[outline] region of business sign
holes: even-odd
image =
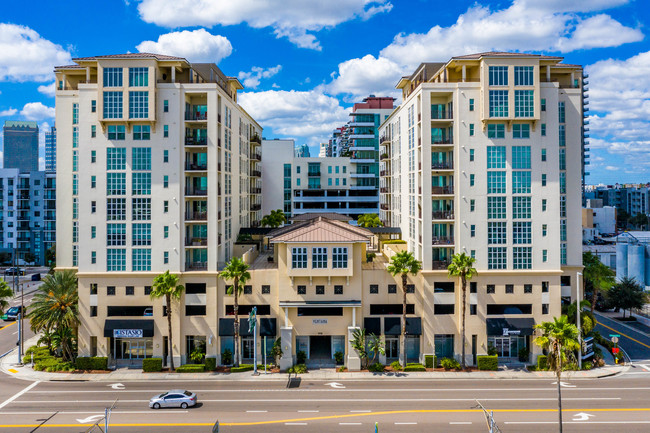
[[[521,330],[511,330],[508,328],[502,328],[503,332],[502,336],[519,335],[521,334]]]
[[[141,329],[114,329],[113,332],[113,337],[116,338],[143,338],[143,330]]]
[[[313,326],[314,325],[327,325],[328,323],[328,319],[312,319]]]

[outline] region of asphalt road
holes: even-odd
[[[552,380],[409,380],[391,379],[368,381],[262,381],[128,382],[121,384],[94,382],[23,382],[20,392],[11,395],[3,391],[0,404],[0,432],[84,432],[103,416],[104,409],[117,401],[111,420],[110,432],[210,432],[215,421],[220,420],[220,432],[372,432],[376,421],[381,432],[486,432],[485,417],[476,404],[476,398],[493,413],[502,432],[548,432],[557,430],[557,392]],[[628,433],[650,431],[650,370],[639,374],[588,380],[562,380],[565,432],[608,432],[623,428]],[[148,410],[148,398],[171,387],[191,389],[199,395],[199,406],[188,409]],[[16,391],[16,384],[11,382],[11,392]]]
[[[625,350],[632,361],[643,362],[650,360],[650,339],[647,335],[617,321],[596,313],[598,323],[594,329],[600,332],[603,337],[609,338],[610,334],[619,334],[619,345]]]
[[[16,344],[18,340],[18,325],[17,321],[4,321],[0,320],[0,357],[16,347]],[[41,282],[32,282],[27,275],[27,277],[21,277],[21,280],[24,284],[24,305],[28,308],[31,303],[36,289],[40,286]],[[31,330],[27,319],[23,319],[24,329],[24,335],[25,341],[35,335]],[[10,302],[10,306],[17,306],[21,304],[20,291],[15,298]],[[8,276],[10,285],[11,285],[10,278]]]

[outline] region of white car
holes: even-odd
[[[161,408],[178,407],[184,409],[197,405],[197,396],[195,393],[185,390],[170,390],[169,392],[163,393],[155,396],[150,399],[149,408],[157,409]]]

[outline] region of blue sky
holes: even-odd
[[[0,15],[0,120],[37,120],[43,129],[54,123],[53,68],[75,57],[143,51],[150,51],[183,56],[192,61],[213,61],[228,75],[237,76],[246,85],[239,101],[264,128],[266,137],[291,137],[316,149],[317,144],[328,139],[332,129],[346,122],[352,104],[370,94],[399,96],[394,87],[400,76],[410,74],[421,61],[447,61],[451,56],[493,50],[533,52],[565,56],[565,62],[585,65],[590,77],[590,99],[591,159],[589,183],[650,182],[650,41],[647,35],[650,16],[645,0],[514,0],[494,1],[376,0],[106,0],[99,2],[34,0],[28,3],[6,2]]]

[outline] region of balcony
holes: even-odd
[[[380,193],[388,193],[389,191],[390,190],[386,187],[382,187],[381,189],[380,187]]]
[[[186,136],[185,139],[185,145],[188,146],[207,146],[207,138],[205,137],[198,137]]]
[[[308,173],[308,177],[319,177],[321,176],[321,172],[319,171],[309,171]]]
[[[435,245],[453,245],[454,243],[454,237],[452,236],[432,236],[432,244]]]
[[[207,163],[200,163],[186,162],[185,167],[185,171],[207,171]]]
[[[433,260],[432,263],[432,270],[446,270],[450,263],[450,261],[446,260],[441,260],[443,261],[437,260]]]
[[[254,177],[261,177],[261,172],[258,170],[251,170],[251,176]]]
[[[454,194],[454,190],[453,186],[433,186],[432,185],[431,190],[432,195],[445,195]]]
[[[381,205],[380,203],[380,209],[383,210],[388,210],[390,209],[388,204],[386,204],[382,203]]]
[[[380,172],[380,176],[383,177],[387,176],[387,171],[385,170],[381,170]]]
[[[385,135],[380,137],[380,143],[389,142],[391,141],[391,136],[389,135]]]
[[[380,160],[384,161],[385,160],[390,160],[390,156],[386,153],[382,153],[380,156]]]
[[[188,196],[207,196],[207,189],[203,189],[196,187],[189,186],[191,187],[185,187],[185,195]]]
[[[185,265],[185,270],[188,271],[202,271],[207,270],[207,262],[186,262]]]
[[[251,153],[250,158],[253,160],[261,161],[262,159],[261,154],[259,153]]]
[[[257,187],[254,187],[250,188],[250,193],[253,194],[261,194],[262,190],[262,189]]]
[[[453,162],[451,161],[447,161],[445,162],[440,162],[432,163],[432,167],[431,165],[432,170],[453,170]]]
[[[440,146],[453,145],[453,141],[452,137],[432,137],[432,145],[436,146]]]
[[[199,212],[186,212],[185,216],[185,220],[188,221],[207,221],[207,211],[201,211]]]
[[[188,121],[207,121],[207,112],[185,112],[185,120]]]
[[[191,237],[185,239],[185,246],[207,246],[208,242],[207,238],[201,237]]]
[[[261,145],[261,139],[259,135],[255,134],[250,138],[250,142],[252,143],[256,143],[260,145]]]
[[[261,210],[261,205],[259,204],[253,204],[250,206],[250,210],[253,211],[257,211]]]
[[[432,219],[437,220],[453,220],[454,218],[454,212],[452,211],[433,211],[432,214]]]

